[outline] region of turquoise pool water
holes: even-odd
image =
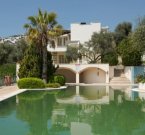
[[[11,98],[0,103],[0,135],[145,135],[145,103],[144,99],[145,95],[144,93],[139,93],[130,91],[131,88],[125,87],[121,88],[113,88],[106,86],[93,86],[81,87],[78,86],[74,87],[69,87],[63,90],[49,92],[47,91],[28,91],[24,93]]]

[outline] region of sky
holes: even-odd
[[[58,16],[57,20],[64,28],[65,29],[70,29],[70,24],[73,23],[88,22],[86,23],[95,22],[101,22],[102,26],[109,26],[111,32],[112,31],[113,31],[117,25],[118,24],[125,21],[127,22],[131,22],[135,26],[137,22],[137,18],[141,17],[145,15],[145,0],[0,0],[0,37],[6,37],[19,34],[23,34],[26,32],[23,26],[26,23],[28,23],[28,19],[27,21],[28,16],[37,15],[38,11],[39,7],[40,8],[49,12],[56,12]]]

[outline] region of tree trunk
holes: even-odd
[[[43,39],[43,61],[42,74],[42,78],[45,83],[47,83],[47,78],[48,80],[47,75],[47,42],[46,44],[45,39]]]

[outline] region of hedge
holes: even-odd
[[[41,88],[45,88],[45,82],[44,84],[43,80],[36,78],[23,78],[19,80],[18,81],[17,83],[19,88],[22,89],[30,89]]]
[[[49,81],[51,83],[58,83],[62,86],[65,85],[65,77],[62,75],[55,75],[51,77]]]
[[[60,84],[58,83],[50,83],[46,84],[46,87],[51,88],[59,88],[60,86]]]

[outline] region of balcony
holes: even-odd
[[[66,52],[67,49],[66,46],[58,46],[55,48],[54,48],[47,46],[47,50],[50,52]]]

